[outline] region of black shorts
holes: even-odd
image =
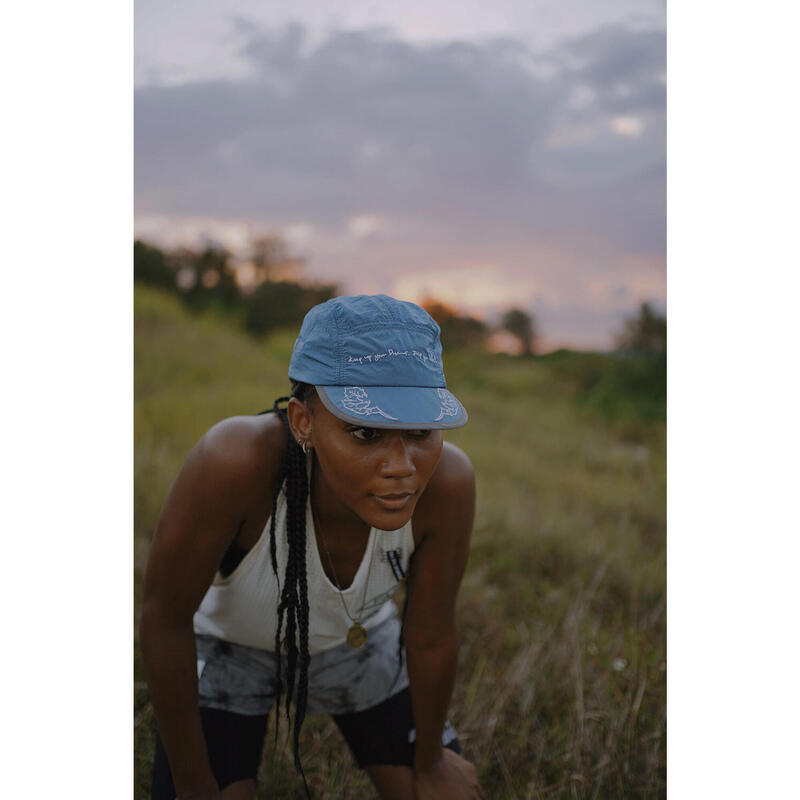
[[[378,705],[359,712],[332,716],[345,739],[360,768],[376,765],[413,766],[415,734],[410,692],[408,687]],[[200,712],[212,770],[220,789],[239,780],[257,778],[267,723],[267,715],[244,715],[229,711],[211,708],[201,708]],[[171,773],[160,737],[157,738],[152,790],[152,800],[174,800],[175,794]],[[448,721],[443,732],[442,741],[445,746],[460,754],[461,749],[454,729]]]

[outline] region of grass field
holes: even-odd
[[[471,555],[458,603],[462,643],[457,680],[450,713],[468,758],[475,762],[489,798],[648,798],[666,795],[666,708],[665,423],[649,414],[604,414],[602,408],[579,402],[580,384],[563,362],[495,356],[474,350],[445,353],[447,382],[470,412],[470,424],[445,436],[469,453],[477,473],[478,503]],[[137,286],[135,293],[135,605],[138,625],[142,577],[151,535],[162,502],[188,451],[208,427],[224,417],[259,412],[288,390],[286,372],[295,332],[284,332],[259,342],[211,316],[191,316],[174,297]],[[301,739],[303,763],[314,798],[375,798],[368,780],[355,769],[333,723],[325,718],[308,718]],[[136,640],[134,648],[135,798],[148,798],[155,724]],[[276,750],[267,736],[258,798],[303,798],[282,725]]]

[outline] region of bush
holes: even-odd
[[[279,282],[265,281],[245,299],[245,313],[244,326],[249,333],[259,335],[280,327],[299,326],[307,311],[313,306],[329,299],[335,295],[336,287],[331,285],[313,286],[305,286],[291,282]]]
[[[539,361],[549,365],[555,373],[564,377],[574,386],[578,401],[607,418],[619,421],[659,422],[666,420],[666,353],[621,354],[581,353],[562,349],[546,356],[540,357]]]
[[[133,265],[134,281],[175,290],[175,273],[167,266],[164,253],[160,250],[150,246],[137,239],[134,243],[134,254]]]

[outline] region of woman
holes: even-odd
[[[443,443],[441,429],[463,426],[468,414],[445,386],[438,326],[422,308],[381,295],[334,298],[306,314],[290,363],[292,395],[286,407],[252,417],[233,417],[213,426],[195,446],[170,491],[154,534],[146,573],[140,641],[159,729],[153,784],[153,798],[253,798],[268,712],[283,699],[295,701],[293,740],[296,767],[303,773],[297,747],[305,713],[331,713],[359,764],[369,775],[382,798],[483,798],[473,766],[460,757],[458,741],[446,717],[457,662],[456,595],[466,564],[474,510],[474,476],[468,457],[455,446]],[[390,598],[402,581],[408,581],[402,629]]]

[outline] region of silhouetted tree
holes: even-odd
[[[528,355],[533,354],[534,350],[536,335],[535,326],[533,317],[523,310],[516,308],[512,308],[504,314],[502,321],[502,327],[506,330],[513,334],[521,341],[523,348],[523,354]]]
[[[216,310],[242,321],[248,332],[258,334],[284,326],[298,326],[309,308],[332,297],[338,292],[335,285],[301,283],[291,277],[302,270],[302,260],[289,257],[283,240],[276,236],[265,236],[252,242],[251,262],[256,272],[248,294],[240,287],[230,254],[225,248],[210,246],[200,251],[184,247],[165,252],[137,240],[134,245],[134,279],[172,289],[193,311]]]
[[[134,281],[167,288],[175,289],[175,273],[167,265],[165,255],[160,249],[149,245],[140,240],[135,240],[133,264]]]
[[[441,337],[445,346],[469,346],[478,344],[484,340],[487,334],[487,328],[484,322],[468,315],[460,315],[452,307],[432,298],[426,298],[421,304],[440,326],[442,332]]]
[[[250,260],[255,270],[255,278],[257,283],[276,279],[275,272],[276,268],[287,263],[294,261],[289,255],[287,246],[284,240],[276,235],[265,235],[254,238],[250,244]]]
[[[625,321],[623,329],[615,340],[618,349],[641,354],[655,354],[666,353],[667,345],[667,334],[666,317],[658,313],[646,302],[641,304],[638,315]]]
[[[182,297],[189,306],[196,310],[207,309],[215,306],[230,310],[241,302],[241,293],[235,279],[235,273],[230,264],[230,254],[224,248],[208,247],[201,252],[183,251],[181,255],[182,272],[189,270],[194,273],[192,280],[186,282],[186,288],[182,289]]]
[[[261,334],[276,328],[299,325],[308,310],[313,306],[329,299],[336,294],[336,287],[332,285],[305,286],[294,282],[281,282],[265,281],[244,299],[245,311],[245,327],[250,333]]]

